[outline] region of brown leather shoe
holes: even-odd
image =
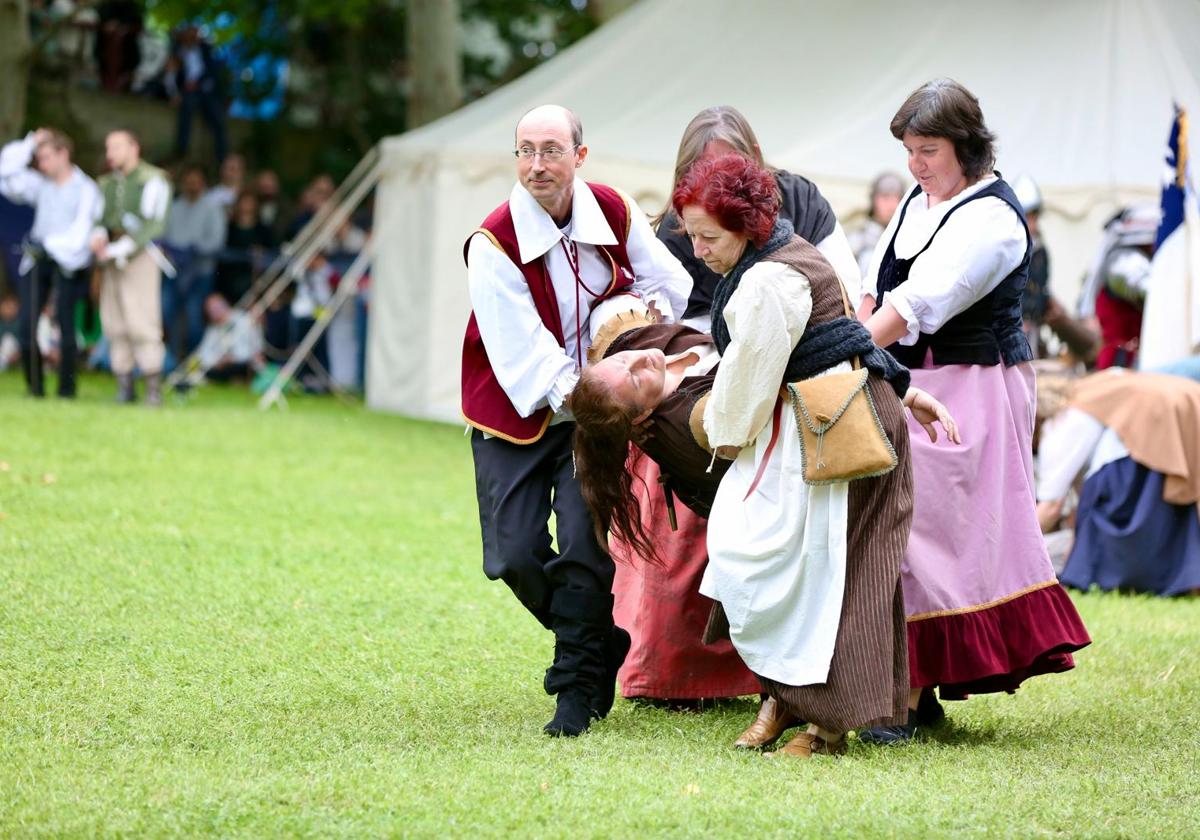
[[[840,755],[846,752],[846,742],[845,737],[835,743],[830,743],[815,734],[806,732],[797,735],[781,748],[773,752],[767,754],[767,758],[781,755],[805,759],[810,758],[813,754],[828,755]]]
[[[734,747],[741,749],[761,749],[774,744],[787,729],[801,723],[798,717],[784,709],[773,697],[769,697],[763,702],[755,721],[734,741]]]

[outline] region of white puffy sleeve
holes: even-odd
[[[29,166],[34,156],[36,145],[32,132],[23,139],[10,142],[0,149],[0,195],[15,203],[32,204],[36,202],[40,190],[45,180],[43,175]]]
[[[903,345],[914,345],[921,332],[934,333],[950,320],[989,293],[1020,264],[1026,251],[1027,237],[1022,221],[1008,204],[998,198],[984,197],[970,202],[953,213],[929,246],[912,264],[908,278],[899,288],[885,294],[884,301],[890,302],[907,323],[909,333],[899,341]],[[886,232],[880,243],[889,237]]]
[[[497,380],[521,416],[527,417],[540,407],[548,405],[556,413],[578,380],[576,365],[541,321],[525,279],[518,267],[484,234],[476,234],[471,239],[467,253],[469,297],[486,352]]]
[[[626,202],[631,215],[630,228],[626,246],[635,277],[633,288],[643,300],[656,302],[659,310],[669,322],[681,318],[686,309],[692,286],[692,278],[679,261],[657,237],[651,227],[645,214],[631,197],[618,190]]]
[[[1036,461],[1037,465],[1036,496],[1038,501],[1058,501],[1065,498],[1076,478],[1089,462],[1105,428],[1099,420],[1076,408],[1068,406],[1058,414],[1046,420],[1042,428],[1040,445]]]
[[[804,333],[812,310],[811,290],[807,277],[781,263],[763,261],[747,270],[725,308],[724,317],[732,339],[722,358],[702,420],[712,448],[723,446],[744,447],[755,440],[770,418],[790,355]]]

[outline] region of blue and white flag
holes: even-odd
[[[1200,353],[1200,208],[1188,168],[1187,114],[1177,106],[1167,149],[1161,199],[1162,218],[1158,230],[1144,314],[1138,361],[1141,370],[1152,370]]]

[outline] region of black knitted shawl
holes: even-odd
[[[845,316],[820,324],[810,324],[790,356],[783,381],[792,382],[810,378],[835,365],[858,356],[865,367],[888,382],[902,399],[910,384],[910,372],[887,351],[877,346],[866,328],[856,320]],[[786,244],[793,236],[792,224],[786,219],[778,219],[767,242],[759,249],[749,242],[745,251],[734,267],[718,284],[714,292],[712,311],[712,336],[719,352],[724,353],[731,340],[723,315],[724,309],[738,286],[746,270]]]
[[[731,271],[722,278],[714,291],[711,314],[711,334],[719,352],[723,355],[731,339],[723,316],[724,308],[736,290],[745,271],[787,243],[795,233],[790,220],[778,217],[768,239],[761,248],[756,247],[753,242],[747,242],[744,252]]]
[[[856,320],[844,316],[819,324],[810,324],[790,356],[784,378],[784,382],[794,382],[810,378],[835,365],[858,356],[863,366],[889,383],[902,399],[910,386],[910,373],[908,368],[900,364],[891,353],[875,344],[868,330]]]

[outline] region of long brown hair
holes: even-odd
[[[680,181],[694,163],[702,157],[705,149],[711,142],[720,141],[727,144],[744,157],[769,170],[763,159],[756,135],[743,114],[732,106],[713,106],[703,110],[693,118],[685,129],[678,149],[672,184],[668,196],[673,195]],[[656,228],[672,209],[669,197],[666,207],[651,221]]]
[[[607,551],[609,533],[625,541],[635,554],[652,563],[660,561],[640,518],[638,505],[633,493],[633,476],[627,465],[635,428],[633,422],[636,408],[623,405],[615,399],[610,389],[602,379],[586,368],[568,398],[567,404],[575,419],[573,442],[576,476],[585,502],[591,514],[598,542]]]

